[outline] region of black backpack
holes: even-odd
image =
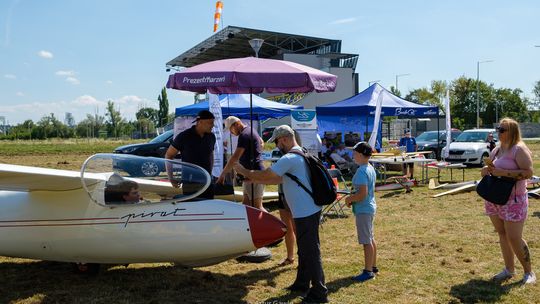
[[[288,152],[303,156],[305,161],[308,166],[310,178],[310,184],[313,191],[310,191],[296,176],[289,173],[284,174],[294,181],[308,193],[313,199],[316,205],[321,206],[328,205],[334,202],[337,197],[337,189],[328,171],[317,157],[306,152],[308,151],[292,150]]]

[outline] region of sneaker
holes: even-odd
[[[492,277],[492,281],[502,282],[510,279],[515,275],[515,272],[510,272],[508,269],[504,268],[501,272]]]
[[[525,273],[523,277],[522,282],[524,284],[535,284],[536,282],[536,277],[535,273],[531,271],[532,272]]]
[[[359,275],[352,278],[352,280],[359,282],[364,282],[375,278],[375,274],[371,271],[368,271],[364,269],[362,273]]]
[[[379,269],[375,266],[372,267],[372,271],[374,274],[378,274],[379,273]]]

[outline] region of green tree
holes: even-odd
[[[145,119],[146,120],[151,122],[155,125],[159,125],[159,121],[158,110],[148,107],[143,107],[145,108],[140,108],[135,115],[137,120]]]
[[[415,89],[411,91],[403,98],[409,101],[421,104],[437,104],[436,98],[435,96],[429,89],[425,88],[418,88],[420,89]]]
[[[530,116],[527,110],[527,103],[528,101],[521,98],[522,92],[520,89],[500,88],[495,90],[495,94],[493,102],[490,104],[488,104],[489,108],[489,112],[495,113],[493,109],[497,104],[498,118],[500,119],[504,117],[511,117],[515,119],[520,122],[530,122]],[[493,122],[497,122],[494,116],[493,117]],[[488,113],[488,109],[486,109],[486,113]]]
[[[535,83],[535,84],[532,92],[534,96],[532,100],[530,101],[529,105],[529,110],[535,111],[539,111],[540,109],[540,80],[536,82]]]
[[[401,93],[398,89],[393,86],[390,86],[390,91],[395,95],[399,97],[401,97]]]
[[[121,116],[120,111],[115,109],[115,106],[113,101],[109,100],[107,103],[106,112],[107,120],[106,122],[108,134],[109,134],[116,138],[119,136],[119,132],[121,131],[119,128],[120,124],[124,122],[124,120]]]
[[[527,107],[529,111],[531,122],[540,122],[540,80],[536,82],[535,83],[535,84],[532,92],[534,96],[531,100],[527,99]]]
[[[447,91],[450,90],[449,84],[445,81],[441,80],[435,80],[431,82],[431,91],[435,98],[432,101],[431,105],[436,105],[445,112],[444,101],[445,96]],[[452,100],[451,96],[450,99]]]
[[[117,132],[119,136],[126,137],[132,137],[133,132],[136,130],[135,125],[135,124],[131,122],[126,122],[123,118],[118,125]]]
[[[477,101],[476,80],[463,76],[451,82],[451,90],[453,93],[451,97],[451,117],[463,119],[461,128],[471,128],[476,127]],[[492,102],[494,99],[494,90],[493,85],[488,85],[480,80],[479,87],[480,122],[481,126],[485,125],[485,111],[488,103]]]
[[[445,110],[443,100],[446,94],[446,90],[450,89],[445,81],[436,80],[431,82],[431,88],[422,88],[413,90],[408,93],[404,99],[417,103],[422,104],[436,105],[444,112]]]
[[[32,139],[32,129],[36,127],[35,123],[31,120],[27,120],[22,123],[17,125],[12,128],[10,133],[11,133],[9,137],[5,137],[8,139]]]
[[[166,88],[164,86],[161,91],[161,93],[158,97],[159,104],[158,117],[158,127],[162,127],[168,124],[168,120],[169,104],[167,96]]]
[[[38,139],[54,138],[58,137],[63,138],[67,138],[72,137],[73,134],[71,130],[54,116],[54,113],[52,113],[48,116],[45,116],[36,124],[36,128],[32,128],[32,137]]]
[[[93,115],[87,114],[86,118],[77,124],[76,128],[75,128],[77,136],[82,137],[87,137],[91,138],[98,137],[99,133],[105,126],[105,117],[97,114]]]

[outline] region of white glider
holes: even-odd
[[[135,163],[144,159],[136,156],[105,154],[97,154],[86,161],[81,172],[0,164],[0,255],[45,260],[81,263],[119,264],[153,262],[174,262],[180,265],[192,267],[216,264],[278,241],[283,237],[286,231],[285,225],[278,219],[270,214],[251,207],[222,200],[195,199],[208,187],[210,177],[205,170],[195,165],[162,159],[153,159],[164,167],[171,167],[160,175],[150,178],[135,178],[124,175],[118,167],[118,158]],[[137,183],[145,200],[138,203],[108,202],[104,199],[114,176],[117,180],[131,180]],[[183,185],[179,188],[171,187],[172,178]],[[192,192],[187,194],[188,183]]]

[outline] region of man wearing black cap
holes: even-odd
[[[212,176],[213,154],[216,138],[212,131],[215,117],[209,110],[201,110],[198,114],[195,120],[196,124],[190,128],[182,132],[175,137],[168,149],[165,155],[165,159],[174,159],[180,153],[182,161],[198,165],[206,170]],[[213,199],[214,195],[214,185],[212,182],[207,190],[198,197]],[[183,194],[190,194],[189,184],[184,181]],[[179,187],[178,180],[170,179],[174,187]]]

